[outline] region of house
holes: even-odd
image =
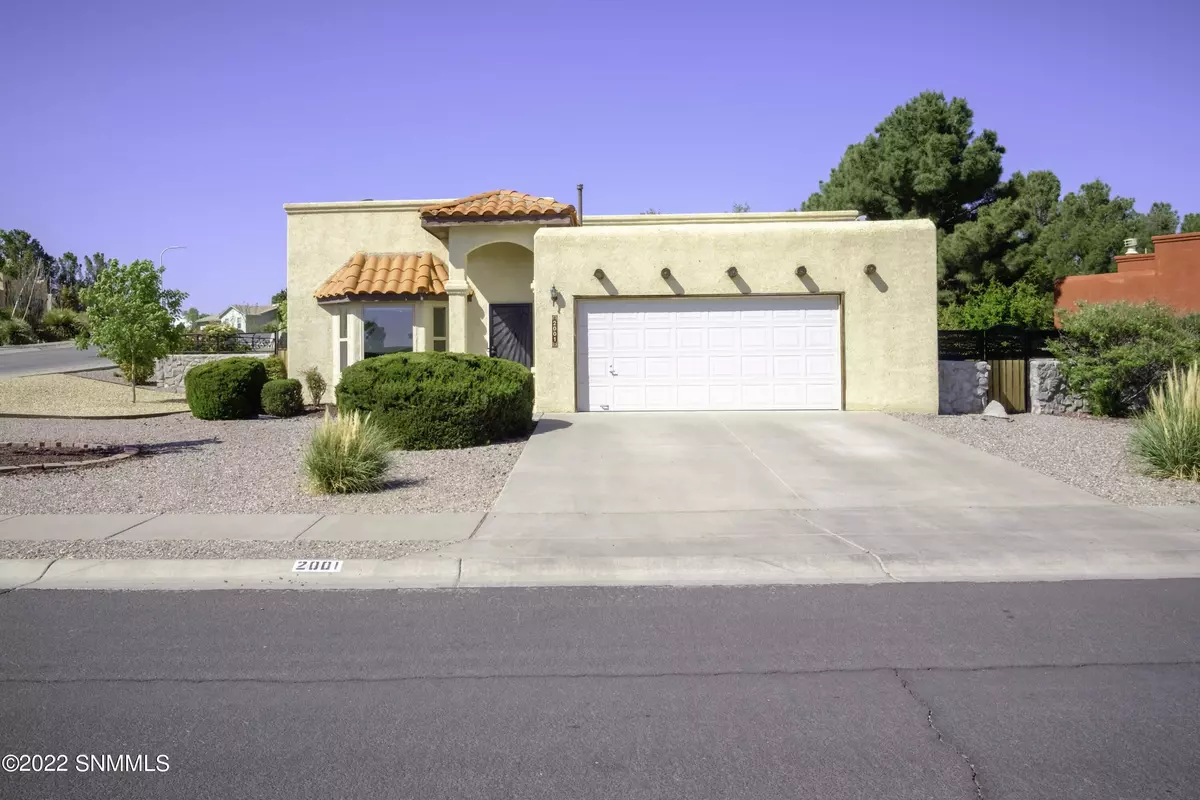
[[[1153,236],[1154,253],[1137,253],[1137,239],[1126,239],[1126,254],[1115,256],[1116,272],[1066,277],[1055,285],[1055,312],[1074,310],[1078,302],[1107,303],[1122,301],[1139,304],[1153,300],[1183,313],[1200,313],[1200,232]]]
[[[220,323],[233,327],[240,331],[250,333],[258,333],[263,331],[265,326],[277,320],[277,305],[273,304],[265,305],[234,304],[218,315]]]
[[[289,314],[289,370],[293,377],[314,366],[335,386],[343,369],[363,358],[407,350],[488,353],[526,364],[534,371],[537,409],[548,412],[692,409],[879,409],[936,412],[938,407],[935,229],[929,221],[858,222],[856,211],[595,216],[581,220],[574,205],[505,189],[458,199],[286,204]]]

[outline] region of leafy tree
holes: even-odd
[[[85,256],[85,269],[82,282],[86,286],[92,286],[102,271],[111,266],[118,266],[117,259],[106,259],[103,253],[97,252],[90,256]]]
[[[663,212],[653,207],[651,207],[639,213],[642,215],[659,215]]]
[[[190,307],[183,313],[183,319],[188,330],[193,332],[197,327],[200,319],[203,315],[196,307]]]
[[[991,202],[1002,171],[1001,159],[1004,152],[994,131],[985,130],[977,137],[972,129],[973,113],[964,98],[954,98],[948,103],[942,93],[926,91],[896,109],[862,142],[849,147],[827,181],[803,203],[803,210],[833,210],[856,209],[871,219],[929,218],[946,234],[957,224],[974,218],[978,208]]]
[[[31,277],[42,271],[42,277],[47,277],[47,272],[53,261],[37,239],[33,238],[28,232],[17,229],[0,231],[0,272],[12,278]]]
[[[1200,232],[1200,213],[1191,213],[1184,216],[1180,230],[1181,233],[1195,233]]]
[[[1146,215],[1138,215],[1138,220],[1136,237],[1139,241],[1139,246],[1143,248],[1143,252],[1153,252],[1152,236],[1175,234],[1180,224],[1180,218],[1178,214],[1169,203],[1154,202]]]
[[[181,330],[173,321],[179,316],[181,304],[187,295],[183,291],[163,289],[162,270],[148,260],[139,260],[123,266],[112,261],[97,273],[94,285],[84,291],[84,298],[88,307],[89,327],[75,339],[77,346],[82,349],[94,343],[102,355],[117,363],[130,382],[133,402],[136,402],[136,385],[139,369],[143,373],[156,359],[166,355],[179,345]]]
[[[287,301],[287,290],[286,287],[272,295],[270,302],[273,304],[278,304]]]
[[[745,203],[737,203],[735,202],[732,207],[733,213],[749,213],[751,209],[750,205]]]
[[[983,330],[999,325],[1011,325],[1029,329],[1045,329],[1053,325],[1053,297],[1024,280],[1009,286],[993,281],[985,287],[977,286],[960,302],[954,302],[939,309],[939,328],[954,330],[960,329]]]

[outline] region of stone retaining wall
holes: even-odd
[[[1085,410],[1083,401],[1080,396],[1070,393],[1056,359],[1048,358],[1030,359],[1028,368],[1030,407],[1030,412],[1036,414],[1052,414],[1077,413]]]
[[[986,361],[951,361],[943,360],[938,363],[939,387],[939,414],[964,414],[981,412],[986,404],[989,386],[990,367]]]
[[[178,393],[184,393],[184,376],[189,369],[197,365],[234,357],[266,358],[273,354],[268,352],[259,353],[219,354],[178,354],[157,360],[153,377],[159,388]]]

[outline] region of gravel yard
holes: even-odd
[[[237,559],[260,558],[296,559],[307,558],[366,559],[392,559],[415,553],[433,551],[452,543],[447,541],[324,541],[184,540],[115,541],[114,540],[0,540],[0,559]]]
[[[1127,442],[1131,423],[1127,420],[1023,414],[1011,416],[1008,421],[986,418],[978,415],[940,416],[913,414],[893,414],[898,418],[1025,466],[1099,496],[1127,505],[1177,505],[1200,504],[1200,483],[1152,479],[1138,474],[1127,453]]]
[[[0,475],[0,514],[221,512],[368,513],[488,510],[498,495],[523,448],[524,441],[447,451],[396,452],[382,492],[345,496],[312,496],[303,488],[300,470],[301,452],[321,418],[315,414],[289,419],[263,418],[239,421],[203,421],[186,414],[144,419],[64,420],[0,418],[0,441],[54,440],[142,446],[142,454],[111,465],[59,472]]]
[[[29,414],[59,416],[93,416],[114,417],[187,411],[186,401],[181,395],[139,387],[136,403],[131,402],[130,386],[63,374],[50,374],[0,380],[0,414]],[[11,440],[5,435],[0,433],[0,440]]]

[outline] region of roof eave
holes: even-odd
[[[572,226],[577,224],[573,216],[564,213],[553,215],[507,215],[499,216],[495,215],[483,216],[438,216],[424,217],[421,224],[426,228],[451,228],[466,225],[478,225],[482,224],[499,225],[525,225],[534,224],[548,227],[561,226]]]

